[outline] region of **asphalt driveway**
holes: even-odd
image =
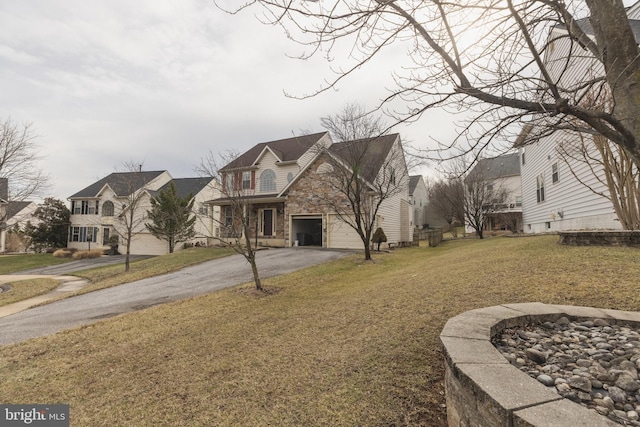
[[[113,316],[146,308],[155,305],[205,294],[228,287],[252,281],[251,267],[241,255],[234,255],[229,257],[213,260],[175,272],[69,298],[8,316],[0,319],[0,345],[5,345],[55,333],[62,330],[92,323]],[[257,261],[261,278],[272,277],[340,258],[350,252],[307,248],[266,249],[258,252]]]

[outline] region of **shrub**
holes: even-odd
[[[72,256],[72,252],[70,250],[66,249],[58,249],[53,252],[53,256],[59,258],[69,258]]]
[[[82,259],[97,258],[103,255],[103,250],[101,249],[94,249],[96,250],[86,251],[79,251],[75,252],[72,256],[73,259]]]
[[[380,248],[380,244],[384,242],[387,242],[387,238],[384,232],[381,227],[378,227],[374,233],[372,237],[372,242],[377,244],[377,249],[379,252]]]

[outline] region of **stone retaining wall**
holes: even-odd
[[[640,313],[586,307],[553,305],[538,303],[509,304],[468,311],[450,319],[446,324],[440,336],[445,356],[445,382],[448,426],[540,427],[544,426],[563,427],[586,426],[601,427],[619,427],[620,425],[597,413],[562,397],[510,364],[491,343],[491,339],[505,328],[556,321],[563,316],[576,320],[606,319],[610,323],[640,325]]]
[[[568,231],[558,232],[560,240],[560,244],[576,246],[607,245],[605,246],[621,246],[640,247],[640,231],[618,230],[620,231]]]

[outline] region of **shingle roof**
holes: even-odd
[[[576,21],[580,28],[587,34],[593,36],[594,32],[593,27],[590,21],[590,18],[586,18],[578,19]],[[629,24],[634,34],[636,41],[640,41],[640,20],[634,19],[629,19]],[[561,28],[566,28],[566,25],[562,24],[557,26]]]
[[[328,133],[326,132],[299,136],[275,141],[265,142],[257,144],[222,168],[221,171],[239,168],[246,168],[252,166],[256,161],[265,148],[269,148],[282,162],[295,161],[318,141]]]
[[[174,179],[166,184],[157,191],[152,192],[152,196],[162,191],[165,191],[170,185],[172,182],[175,185],[177,197],[184,198],[190,194],[194,196],[198,193],[210,183],[214,179],[211,177],[196,177],[194,178],[180,178]]]
[[[26,201],[9,201],[7,207],[7,219],[10,219],[32,203],[34,202]]]
[[[492,158],[480,159],[474,169],[478,168],[482,173],[481,175],[483,179],[492,179],[504,177],[520,175],[520,162],[518,152]]]
[[[74,194],[69,198],[90,198],[97,197],[100,190],[107,184],[114,191],[117,196],[127,196],[139,189],[166,171],[143,171],[141,172],[121,172],[113,173],[107,176],[85,188]]]
[[[356,162],[365,166],[362,176],[371,182],[375,179],[383,165],[394,143],[398,137],[398,134],[391,134],[377,137],[336,143],[330,146],[329,151],[347,164],[353,164]],[[358,160],[361,155],[363,155],[364,159]]]
[[[411,196],[414,192],[416,187],[422,178],[422,176],[420,175],[411,175],[413,176],[409,176],[409,193]]]

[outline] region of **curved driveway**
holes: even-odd
[[[210,261],[175,272],[69,298],[14,314],[0,319],[0,346],[54,333],[69,328],[92,323],[108,317],[138,310],[155,305],[187,298],[252,281],[251,268],[243,256],[235,255]],[[350,252],[306,248],[266,249],[258,252],[257,263],[261,278],[272,277],[339,258]]]

